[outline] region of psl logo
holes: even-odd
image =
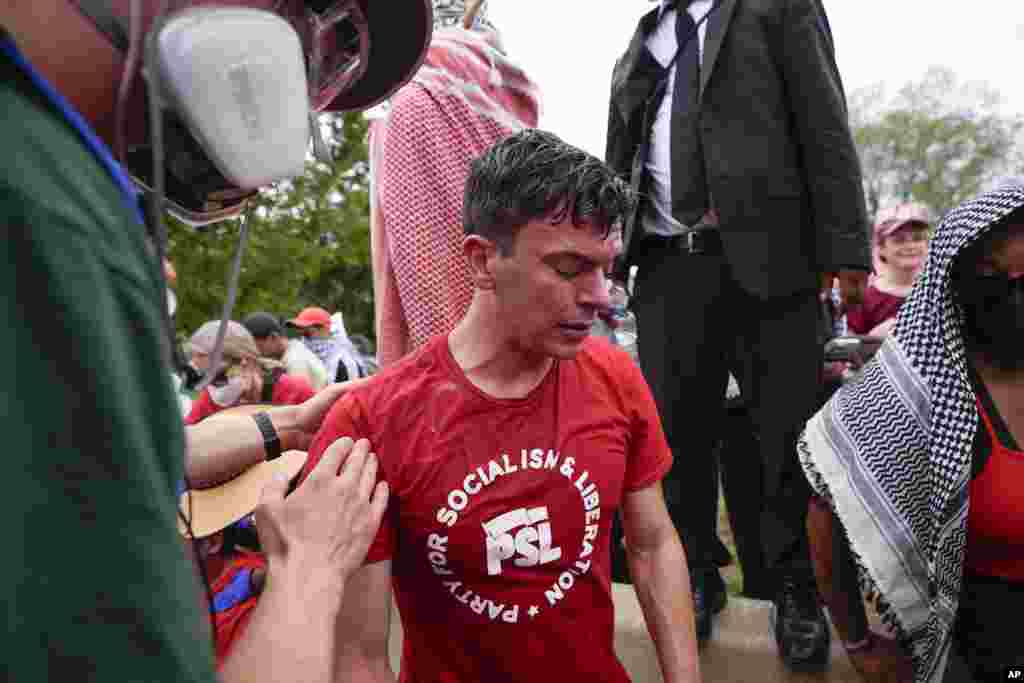
[[[537,507],[535,508],[521,508],[504,513],[482,524],[485,534],[488,575],[499,575],[502,571],[502,562],[515,556],[514,565],[521,567],[529,567],[544,564],[558,560],[562,554],[561,548],[551,548],[552,536],[547,507]],[[518,528],[514,536],[511,532]]]

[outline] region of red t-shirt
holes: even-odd
[[[344,435],[369,438],[391,492],[388,512],[366,563],[392,558],[393,585],[404,629],[401,681],[466,682],[528,681],[542,674],[546,681],[629,681],[613,649],[614,619],[610,574],[610,524],[624,494],[659,482],[673,461],[648,387],[631,357],[602,339],[588,339],[575,359],[557,361],[542,383],[522,400],[491,399],[469,382],[450,354],[446,336],[440,336],[363,388],[345,395],[331,410],[310,449],[303,478],[319,460],[326,446]]]
[[[866,289],[863,302],[856,306],[850,308],[847,314],[847,322],[849,329],[853,334],[866,335],[879,324],[896,316],[905,298],[881,291],[873,285],[869,285]]]
[[[299,405],[316,394],[310,383],[303,377],[298,375],[282,374],[276,381],[273,389],[271,403],[275,405]],[[191,409],[185,420],[185,425],[192,425],[224,409],[213,402],[209,395],[208,390],[204,388],[192,405]]]

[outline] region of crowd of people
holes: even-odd
[[[189,374],[196,381],[208,373],[212,379],[198,393],[186,414],[185,424],[193,424],[217,412],[242,404],[256,403],[285,405],[302,403],[330,383],[360,379],[374,373],[377,363],[350,340],[340,312],[332,316],[320,307],[308,307],[283,324],[271,313],[260,311],[246,316],[241,323],[229,319],[225,325],[219,365],[211,368],[221,326],[220,320],[209,321],[196,330],[188,340]],[[293,329],[294,338],[289,338],[286,328]]]
[[[614,648],[613,581],[633,584],[665,681],[701,681],[700,650],[729,599],[719,568],[732,560],[718,536],[719,490],[724,489],[747,596],[771,602],[771,634],[786,668],[811,673],[828,669],[833,625],[849,658],[867,682],[983,683],[1024,662],[1011,620],[1024,595],[1023,448],[1024,180],[1008,179],[937,220],[922,203],[896,202],[869,218],[828,20],[820,0],[661,0],[641,18],[612,74],[606,156],[601,160],[538,128],[539,90],[507,52],[483,0],[403,0],[401,29],[371,0],[187,3],[39,0],[0,9],[0,97],[10,158],[0,175],[0,213],[5,223],[10,357],[17,360],[3,408],[16,459],[8,536],[17,555],[4,571],[9,678],[173,681],[394,681],[388,650],[393,601],[402,623],[402,681],[525,681],[543,672],[567,680],[629,681]],[[299,113],[362,110],[387,101],[370,126],[371,222],[378,357],[348,332],[342,316],[313,305],[286,319],[268,311],[204,323],[175,349],[163,209],[200,224],[236,214],[262,183],[238,172],[235,136],[209,137],[201,105],[172,90],[179,68],[217,70],[201,40],[234,41],[242,29],[303,49],[290,84],[226,67],[249,99],[238,122],[257,135],[256,96]],[[868,363],[826,362],[824,345],[837,337],[861,340],[879,349]],[[195,395],[176,406],[169,376],[196,382]],[[636,358],[613,342],[628,315]],[[192,36],[195,53],[160,51],[182,33]],[[870,628],[864,598],[870,598],[885,628]]]

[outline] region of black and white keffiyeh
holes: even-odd
[[[1024,187],[1017,186],[989,192],[952,210],[940,224],[930,245],[926,264],[900,311],[895,329],[856,380],[845,386],[808,423],[798,445],[801,464],[814,490],[829,502],[844,527],[859,567],[862,588],[876,599],[883,621],[895,629],[912,653],[916,683],[940,683],[952,643],[952,628],[958,606],[967,530],[968,488],[970,484],[972,445],[979,418],[970,382],[962,335],[962,313],[954,300],[951,284],[954,259],[1005,216],[1024,205]]]

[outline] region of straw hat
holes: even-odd
[[[182,494],[179,501],[180,508],[184,516],[191,519],[191,529],[195,538],[203,538],[220,531],[254,511],[258,505],[264,488],[277,472],[284,473],[290,480],[300,472],[307,459],[307,452],[292,450],[282,454],[279,458],[253,466],[227,482],[212,488],[187,491]],[[179,529],[182,535],[188,536],[188,531],[183,521],[179,517]]]

